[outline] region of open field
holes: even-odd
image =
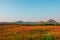
[[[0,40],[60,40],[60,26],[26,26],[16,25],[12,24],[14,25],[10,24],[12,25],[0,25]]]

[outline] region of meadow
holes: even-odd
[[[60,40],[60,26],[26,26],[13,24],[3,25],[1,23],[0,28],[0,40]]]

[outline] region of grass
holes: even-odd
[[[27,26],[15,25],[0,25],[0,40],[60,40],[60,26]]]

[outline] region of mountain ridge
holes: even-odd
[[[15,24],[13,23],[18,24],[46,24],[44,23],[51,24],[60,24],[60,23],[52,19],[47,20],[45,23],[45,21],[33,22],[26,22],[22,21],[10,22],[0,22],[0,24],[10,24],[8,23],[12,24],[10,23]]]

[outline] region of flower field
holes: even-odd
[[[60,26],[24,26],[18,25],[14,24],[16,25],[12,24],[10,25],[0,25],[0,40],[60,40]]]

